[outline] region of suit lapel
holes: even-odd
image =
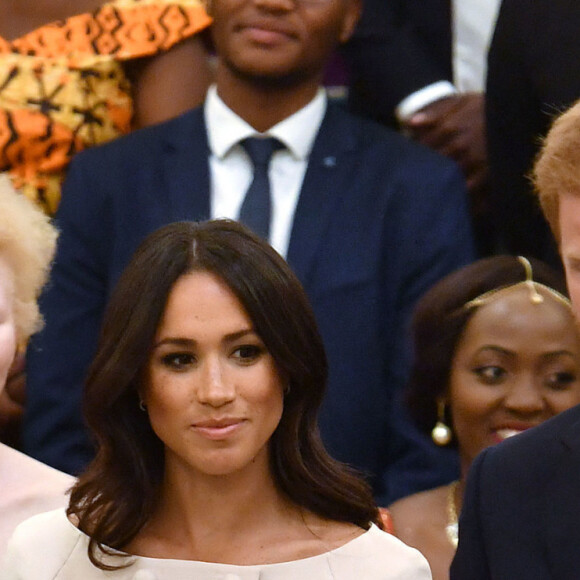
[[[544,501],[543,512],[546,516],[545,526],[546,542],[551,568],[554,572],[553,577],[565,579],[578,578],[578,555],[580,548],[580,418],[566,431],[561,436],[561,444],[566,448],[559,462],[558,468],[553,479],[548,482],[543,494]]]
[[[352,157],[347,154],[355,149],[356,138],[355,134],[356,128],[350,117],[334,105],[330,103],[311,152],[294,219],[288,252],[288,261],[303,284],[307,284],[316,256],[319,255],[318,249],[324,238],[330,219],[344,194],[344,184],[348,181],[347,177],[352,170]]]
[[[162,148],[162,152],[164,168],[164,181],[167,189],[159,194],[166,197],[170,221],[210,219],[210,211],[209,150],[203,112],[203,108],[199,107],[176,119],[173,128],[166,133]]]

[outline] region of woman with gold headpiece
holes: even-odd
[[[7,171],[14,184],[50,214],[55,213],[60,197],[60,186],[71,157],[80,150],[111,140],[135,128],[165,120],[201,103],[210,80],[206,52],[198,33],[210,25],[210,21],[201,0],[64,0],[0,0],[0,164],[0,171]]]
[[[417,304],[413,324],[415,359],[407,394],[409,410],[420,427],[430,434],[435,444],[456,449],[460,465],[460,478],[449,485],[412,495],[395,502],[390,508],[396,535],[422,552],[430,563],[434,580],[446,580],[457,543],[457,515],[461,511],[465,478],[472,462],[480,451],[535,426],[580,402],[580,337],[561,277],[544,263],[520,257],[498,256],[475,262],[441,280]]]

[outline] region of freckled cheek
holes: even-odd
[[[277,412],[283,408],[283,393],[282,388],[276,385],[267,391],[260,393],[253,393],[249,396],[245,397],[247,402],[251,405],[257,408],[263,409],[264,413],[268,413]]]
[[[249,393],[244,397],[248,405],[252,408],[256,409],[258,413],[264,421],[277,424],[281,417],[283,410],[283,389],[280,383],[274,382],[262,390]]]
[[[166,414],[175,413],[186,410],[192,398],[191,388],[186,382],[182,383],[173,377],[172,380],[167,380],[163,373],[151,373],[149,383],[145,388],[144,397],[150,415],[154,413],[160,416]]]

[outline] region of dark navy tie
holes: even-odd
[[[247,191],[240,210],[239,220],[257,234],[265,240],[269,240],[271,217],[271,199],[270,184],[268,172],[270,160],[274,152],[284,147],[282,143],[276,138],[247,138],[241,142],[254,166],[253,179]]]

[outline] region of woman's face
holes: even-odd
[[[468,323],[459,342],[452,365],[448,397],[454,429],[458,444],[462,467],[465,473],[475,456],[485,448],[534,426],[580,402],[580,338],[571,310],[541,290],[544,300],[541,304],[532,304],[528,288],[518,288],[479,307]]]
[[[220,279],[208,272],[195,272],[179,278],[172,290],[156,336],[148,367],[146,387],[142,394],[153,429],[165,445],[166,469],[205,475],[227,475],[249,469],[268,471],[268,443],[281,418],[283,407],[283,385],[272,357],[257,334],[249,317],[236,297]]]
[[[4,259],[0,257],[0,392],[4,389],[10,367],[14,358],[16,350],[16,332],[13,309],[13,275],[12,271]]]

